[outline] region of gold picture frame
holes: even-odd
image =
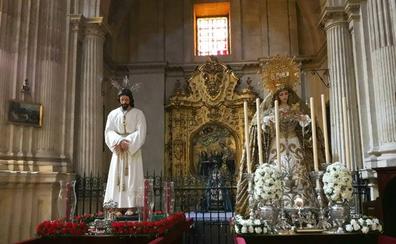
[[[43,109],[43,108],[42,104],[15,100],[10,100],[9,103],[8,116],[8,120],[10,123],[28,126],[41,127],[42,127]]]

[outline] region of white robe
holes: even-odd
[[[105,129],[105,142],[109,148],[113,153],[110,165],[104,201],[104,203],[111,201],[118,202],[118,208],[128,208],[142,206],[143,198],[141,195],[143,190],[144,182],[143,168],[141,148],[144,143],[146,135],[146,121],[143,113],[140,109],[133,108],[125,113],[121,107],[111,111],[108,116]],[[114,152],[114,147],[123,140],[127,140],[129,143],[128,151],[118,155]]]

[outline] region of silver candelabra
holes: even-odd
[[[323,200],[323,189],[320,183],[324,173],[324,171],[313,171],[312,170],[311,175],[315,180],[316,185],[315,190],[319,206],[319,210],[317,227],[326,230],[331,228],[333,226],[327,221]]]

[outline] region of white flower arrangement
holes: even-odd
[[[339,162],[335,162],[327,167],[322,180],[324,185],[323,188],[325,194],[329,200],[333,202],[348,201],[352,200],[352,177],[350,172],[343,164]]]
[[[275,230],[265,221],[261,221],[260,219],[245,219],[240,215],[236,215],[234,219],[234,224],[235,232],[238,234],[274,234]]]
[[[366,234],[371,231],[383,232],[382,231],[382,226],[377,218],[372,218],[364,216],[358,219],[356,218],[352,218],[349,223],[345,224],[344,228],[346,232],[357,232],[361,233]]]
[[[253,196],[254,200],[255,200],[267,203],[273,203],[281,199],[282,195],[282,179],[281,174],[277,167],[271,164],[260,164],[254,174],[254,181]]]

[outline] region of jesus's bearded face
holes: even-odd
[[[123,95],[121,96],[119,97],[121,98],[119,98],[121,106],[123,110],[128,110],[130,106],[130,100],[129,96]]]

